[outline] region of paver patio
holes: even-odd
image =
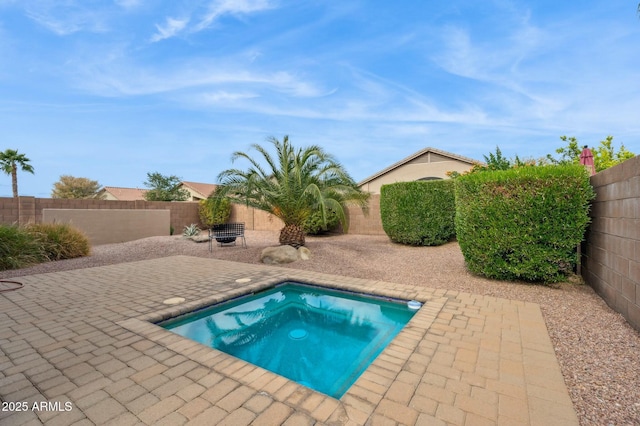
[[[146,424],[163,425],[281,425],[343,424],[348,425],[574,425],[578,423],[538,304],[296,270],[183,256],[22,277],[23,289],[0,294],[0,425]],[[294,280],[424,302],[418,313],[339,401],[233,357],[163,330],[152,322],[286,280]],[[187,299],[183,304],[167,305],[162,302],[175,296]]]

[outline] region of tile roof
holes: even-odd
[[[144,189],[134,188],[129,188],[117,187],[105,186],[101,191],[107,192],[117,199],[117,200],[126,201],[144,200],[144,194],[148,191]]]
[[[451,158],[451,159],[471,164],[480,163],[476,160],[431,147],[427,147],[403,159],[380,171],[359,182],[358,186],[368,183],[376,178],[385,174],[409,162],[414,159],[419,157],[429,152],[442,156]]]
[[[202,198],[207,198],[217,187],[217,185],[208,183],[191,182],[187,181],[182,181],[182,185],[187,187],[198,194],[202,195],[201,199]]]

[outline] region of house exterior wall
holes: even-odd
[[[199,193],[192,189],[186,186],[183,186],[180,188],[186,190],[189,194],[187,201],[198,201],[207,197],[204,197]]]
[[[622,314],[635,329],[640,330],[640,155],[632,159],[592,176],[591,181],[596,193],[596,198],[592,206],[591,216],[592,220],[583,243],[581,273],[584,279],[606,302],[610,307]]]
[[[420,157],[398,167],[361,185],[361,189],[375,194],[379,194],[381,185],[399,182],[414,181],[424,178],[434,177],[444,179],[448,178],[446,172],[455,171],[461,173],[471,170],[471,164],[429,153]],[[427,157],[429,154],[431,158]]]
[[[108,200],[114,201],[118,200],[111,192],[107,191],[103,192],[103,199]]]

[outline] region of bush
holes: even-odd
[[[25,229],[34,239],[40,243],[47,259],[52,261],[82,257],[90,254],[90,244],[86,236],[80,231],[67,224],[45,223],[28,225]]]
[[[37,263],[45,261],[46,257],[42,245],[30,234],[23,229],[12,225],[0,225],[0,270],[17,269],[22,268]]]
[[[589,204],[595,195],[583,166],[545,166],[516,168],[509,170],[470,174],[456,179],[456,235],[469,270],[490,278],[506,280],[520,280],[536,282],[560,282],[571,272],[577,261],[576,247],[582,240],[589,221]]]
[[[392,241],[403,244],[431,246],[444,244],[452,239],[455,235],[455,209],[454,182],[450,180],[401,182],[381,186],[380,209],[383,229]]]
[[[336,229],[340,222],[338,216],[334,211],[328,210],[326,220],[327,218],[326,226],[324,226],[322,219],[322,213],[318,210],[311,214],[306,220],[303,225],[303,228],[306,234],[311,235],[317,235],[331,230]]]
[[[227,222],[231,213],[231,205],[230,200],[226,197],[221,197],[213,195],[206,199],[200,200],[199,203],[199,213],[200,219],[203,225],[209,228],[216,224],[223,224]]]

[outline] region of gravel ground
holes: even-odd
[[[310,260],[296,262],[283,267],[316,271],[348,276],[452,290],[532,302],[540,304],[570,394],[582,425],[640,425],[640,334],[629,326],[621,315],[614,312],[587,286],[577,278],[554,287],[488,280],[472,275],[465,268],[464,259],[456,242],[437,247],[411,247],[391,243],[386,236],[336,235],[325,237],[307,237],[307,246],[313,255]],[[277,245],[277,232],[247,231],[248,250],[237,247],[216,248],[213,253],[208,253],[207,244],[198,244],[178,236],[168,237],[153,237],[125,243],[95,246],[90,257],[48,263],[13,271],[0,271],[0,279],[63,270],[84,268],[175,255],[187,255],[259,264],[259,254],[264,247]]]

